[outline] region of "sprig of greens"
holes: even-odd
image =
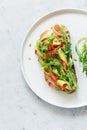
[[[75,47],[75,49],[79,58],[79,60],[82,64],[83,68],[83,73],[84,71],[87,77],[87,37],[83,37],[85,38],[81,38],[77,43]],[[81,50],[79,50],[79,45],[82,44]]]

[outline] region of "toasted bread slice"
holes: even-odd
[[[76,76],[75,69],[72,57],[71,45],[70,40],[70,33],[68,29],[64,25],[60,25],[56,24],[48,30],[42,33],[38,41],[37,42],[35,51],[38,56],[38,60],[42,66],[44,72],[45,78],[49,85],[57,89],[67,93],[71,93],[75,91],[76,90],[78,86],[77,84],[77,80]]]

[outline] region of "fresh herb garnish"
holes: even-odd
[[[78,41],[75,47],[75,49],[79,58],[79,61],[82,63],[82,66],[83,66],[83,72],[85,72],[86,76],[87,76],[87,37],[84,38],[82,38]],[[79,45],[81,45],[81,49],[79,49]],[[81,44],[82,44],[82,45]]]

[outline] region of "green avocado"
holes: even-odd
[[[64,62],[65,60],[66,65],[67,63],[67,61],[65,53],[63,52],[61,48],[59,48],[58,51],[58,53],[60,57]]]

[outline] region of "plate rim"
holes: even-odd
[[[58,105],[54,103],[54,104],[51,102],[46,100],[42,97],[41,97],[34,91],[33,91],[32,87],[29,86],[31,86],[29,82],[29,79],[27,77],[23,64],[23,49],[27,39],[29,35],[33,29],[38,23],[39,22],[41,21],[46,17],[53,15],[57,13],[61,13],[65,11],[66,14],[66,12],[69,13],[69,12],[76,13],[82,13],[87,15],[87,10],[83,9],[70,8],[66,9],[68,8],[64,8],[62,9],[51,11],[50,12],[45,14],[46,15],[43,15],[36,20],[30,27],[28,30],[29,31],[25,34],[23,42],[21,43],[20,52],[20,64],[21,70],[23,77],[26,82],[28,86],[36,96],[37,96],[44,101],[52,105],[57,107],[69,109],[76,108],[80,108],[86,106],[87,106],[87,103],[82,104],[77,106],[76,105],[74,106],[66,106]]]

